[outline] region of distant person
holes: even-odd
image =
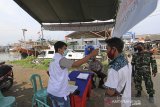
[[[99,79],[100,77],[100,79],[99,83],[98,88],[100,88],[104,89],[103,84],[104,86],[104,79],[106,76],[102,71],[103,66],[101,62],[96,59],[96,57],[92,57],[90,62],[89,63],[89,70],[94,72],[98,77]],[[93,83],[93,88],[95,88],[96,87],[94,79],[93,81],[92,79]],[[94,74],[93,78],[95,76]]]
[[[75,61],[69,60],[71,59],[66,59],[63,55],[65,52],[67,48],[67,44],[63,42],[59,41],[54,44],[55,52],[55,54],[52,61],[50,62],[49,69],[49,75],[50,75],[48,83],[47,91],[49,96],[52,101],[53,107],[70,107],[70,101],[68,89],[68,68],[74,67],[78,67],[87,62],[91,57],[95,57],[98,53],[98,49],[93,50],[90,54],[79,60],[74,62]]]
[[[136,53],[133,55],[132,62],[132,66],[134,69],[134,73],[135,71],[134,77],[135,87],[137,91],[136,97],[141,97],[142,85],[142,80],[144,79],[147,92],[149,95],[149,101],[152,103],[154,103],[154,97],[153,95],[155,94],[155,90],[153,88],[153,83],[151,77],[151,72],[154,78],[155,77],[157,73],[157,66],[156,61],[153,55],[154,54],[148,51],[145,51],[145,48],[143,43],[138,43],[137,46],[138,53]],[[152,67],[152,73],[151,71],[150,67],[151,69]]]
[[[107,46],[107,51],[106,51],[108,56],[111,60],[109,64],[108,75],[107,80],[104,85],[106,88],[106,96],[110,97],[117,98],[117,96],[121,97],[121,104],[118,106],[115,107],[130,107],[131,105],[131,79],[132,69],[131,64],[129,64],[122,51],[124,46],[124,42],[119,38],[113,37],[115,38],[113,38],[106,40]]]

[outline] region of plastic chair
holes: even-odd
[[[50,106],[41,101],[37,99],[36,100],[36,104],[37,102],[38,107],[50,107]]]
[[[46,105],[47,103],[47,93],[46,88],[43,88],[42,83],[42,81],[40,75],[36,74],[33,74],[30,79],[31,82],[33,87],[34,94],[32,100],[32,107],[33,107],[36,102],[35,103],[35,99],[37,99],[44,102]],[[40,86],[38,88],[38,81],[39,83]]]
[[[11,96],[4,97],[2,93],[1,92],[0,90],[0,107],[17,107],[15,97]]]

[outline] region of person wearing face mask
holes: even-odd
[[[90,54],[79,60],[75,61],[75,62],[69,59],[67,59],[63,56],[65,53],[66,48],[67,50],[67,44],[61,41],[59,41],[54,44],[55,52],[55,54],[51,62],[50,61],[49,70],[49,79],[47,88],[47,92],[52,102],[53,106],[54,107],[70,107],[70,102],[68,88],[68,68],[74,67],[78,67],[87,62],[91,57],[95,57],[98,54],[99,50],[97,49],[93,50]]]
[[[152,53],[146,50],[145,51],[145,47],[143,43],[138,43],[137,46],[138,53],[135,53],[132,58],[132,62],[131,62],[135,73],[134,76],[135,87],[137,91],[136,97],[141,97],[142,85],[141,87],[142,83],[142,79],[144,79],[147,92],[149,95],[149,102],[154,103],[154,97],[153,95],[155,94],[155,90],[153,88],[153,83],[151,77],[151,69],[149,68],[152,68],[152,73],[153,77],[155,77],[157,73],[157,66],[156,61]]]
[[[129,64],[123,53],[124,43],[120,38],[113,37],[113,38],[106,40],[107,46],[107,50],[106,52],[108,56],[111,60],[109,64],[108,75],[107,80],[104,85],[104,86],[106,89],[105,95],[111,97],[116,98],[118,98],[114,96],[121,96],[122,101],[121,101],[120,105],[116,106],[117,107],[130,107],[131,105],[131,81],[132,69],[131,64]],[[114,104],[110,105],[112,106],[113,105],[114,107]]]

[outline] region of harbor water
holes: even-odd
[[[21,55],[17,52],[0,52],[0,62],[4,61],[8,61],[19,60],[21,59]]]

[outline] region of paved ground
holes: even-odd
[[[47,85],[48,76],[45,71],[32,69],[28,68],[24,68],[20,66],[14,65],[13,69],[14,71],[14,84],[12,88],[8,91],[4,93],[2,93],[6,96],[15,96],[17,101],[18,107],[31,107],[31,101],[33,93],[33,90],[31,84],[29,80],[30,76],[34,73],[37,73],[41,75],[44,87],[48,86]],[[155,100],[155,104],[150,104],[148,101],[148,96],[147,96],[144,84],[143,82],[143,89],[142,98],[138,99],[135,99],[134,94],[135,96],[135,92],[136,93],[134,88],[134,84],[132,82],[132,93],[133,101],[140,101],[136,107],[160,107],[160,84],[159,80],[160,76],[160,59],[157,59],[158,66],[159,72],[157,76],[153,78],[154,85],[155,91],[156,89]],[[87,107],[104,107],[104,90],[96,88],[97,89],[92,90],[91,95],[87,102]]]
[[[148,96],[145,89],[144,83],[143,82],[143,87],[142,96],[143,97],[139,98],[134,97],[136,93],[134,86],[134,83],[132,83],[132,102],[133,102],[132,106],[135,107],[152,107],[150,106],[155,107],[160,107],[160,99],[159,101],[160,95],[160,90],[159,88],[160,84],[158,80],[160,77],[160,73],[156,76],[158,77],[153,78],[154,83],[154,87],[156,91],[155,98],[155,103],[153,104],[154,103],[149,103],[148,98]],[[104,91],[106,91],[101,89],[95,88],[97,89],[92,90],[91,95],[92,97],[88,100],[87,105],[87,107],[104,107]]]
[[[152,77],[153,82],[154,84],[154,88],[156,92],[155,91],[155,95],[154,100],[155,98],[155,103],[153,104],[154,103],[149,103],[148,98],[148,94],[147,94],[145,86],[144,81],[142,83],[143,89],[142,93],[142,97],[140,98],[136,98],[135,96],[136,92],[133,81],[132,84],[132,102],[133,102],[132,106],[135,107],[160,107],[160,82],[159,83],[160,79],[159,81],[160,77],[160,61],[159,57],[156,57],[158,68],[158,73],[156,77]],[[91,95],[92,97],[88,100],[87,107],[104,107],[104,90],[96,88],[97,89],[92,90],[92,94]]]

